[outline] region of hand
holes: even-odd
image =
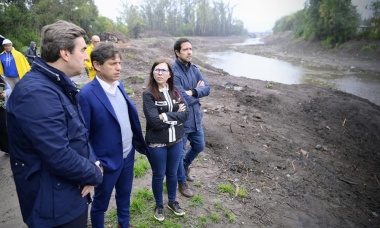
[[[198,87],[205,86],[205,85],[204,81],[200,81],[202,80],[198,81],[196,88]]]
[[[180,105],[179,103],[179,107],[177,111],[177,112],[181,112],[186,110],[186,108],[185,104],[181,103]]]
[[[1,98],[5,98],[6,96],[6,92],[4,91],[0,94]]]
[[[92,190],[93,192],[94,186],[86,185],[88,186],[84,186],[84,188],[83,188],[81,193],[83,198],[87,196]]]

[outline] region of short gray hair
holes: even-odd
[[[42,28],[41,35],[41,57],[44,61],[49,62],[56,62],[60,58],[59,54],[60,50],[67,50],[72,53],[76,45],[76,38],[81,37],[85,37],[86,33],[82,28],[70,22],[59,20],[52,24],[47,25]]]

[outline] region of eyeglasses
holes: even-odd
[[[154,71],[154,73],[160,74],[160,73],[164,74],[168,74],[171,72],[167,69],[163,69],[155,68]]]

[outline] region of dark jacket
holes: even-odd
[[[180,103],[182,103],[185,101],[177,101],[173,99],[173,91],[169,91],[161,92],[161,97],[166,99],[160,101],[156,101],[151,93],[149,89],[143,92],[143,110],[147,121],[146,124],[146,140],[148,143],[159,144],[167,144],[175,142],[183,137],[184,133],[183,123],[187,120],[189,111],[187,107],[183,112],[177,112]],[[163,114],[164,112],[167,117],[167,121],[164,121],[159,118],[159,114]],[[165,92],[168,96],[164,96]],[[169,95],[170,99],[167,99]]]
[[[89,203],[88,197],[82,198],[81,193],[82,187],[88,185],[99,185],[102,181],[102,174],[99,168],[94,164],[95,158],[91,149],[83,119],[76,98],[77,90],[70,79],[62,72],[48,65],[40,59],[36,59],[32,69],[16,85],[7,103],[7,119],[10,148],[10,161],[23,218],[28,227],[49,227],[61,225],[73,220],[86,211]]]
[[[94,80],[88,83],[81,89],[79,101],[90,137],[90,142],[94,150],[95,155],[100,162],[106,172],[115,171],[123,164],[123,149],[120,125],[115,112],[104,90],[96,78]],[[122,93],[128,105],[129,115],[133,135],[132,142],[134,149],[143,154],[148,155],[148,150],[142,132],[137,110],[135,106],[126,93],[123,86],[120,82],[118,88]]]
[[[28,63],[29,63],[31,66],[34,60],[37,55],[37,47],[33,47],[35,46],[33,45],[37,43],[33,41],[31,41],[30,46],[27,50],[25,54],[25,55],[27,58]]]
[[[177,59],[176,59],[172,66],[174,75],[175,75],[174,80],[176,88],[180,91],[186,102],[188,106],[189,110],[189,116],[188,120],[184,123],[185,133],[189,133],[199,131],[202,127],[202,121],[203,113],[201,109],[200,98],[204,97],[209,95],[210,91],[210,87],[208,83],[204,78],[198,68],[194,64],[190,63],[188,68],[183,64]],[[191,90],[196,89],[196,96],[190,96],[186,94],[186,90]],[[199,81],[204,81],[205,85],[201,87],[195,88],[198,82]]]

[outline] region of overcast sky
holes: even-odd
[[[274,27],[275,21],[282,17],[293,13],[304,8],[305,0],[228,0],[224,0],[224,2],[230,2],[230,6],[236,6],[234,9],[234,14],[235,18],[241,19],[244,23],[245,28],[247,28],[249,32],[261,32],[270,31]],[[121,8],[120,0],[95,0],[95,4],[97,5],[100,14],[114,20],[119,16],[119,12]],[[365,18],[369,16],[369,11],[365,10],[365,6],[371,3],[372,0],[352,0],[353,4],[357,6],[359,13],[363,14]],[[141,0],[127,0],[131,4],[138,4]]]

